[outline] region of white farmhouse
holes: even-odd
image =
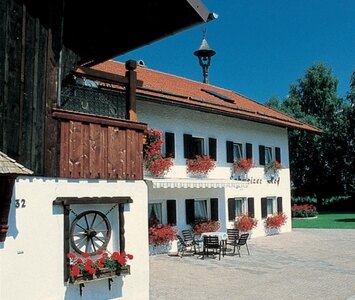
[[[291,199],[289,163],[288,130],[296,129],[319,133],[318,129],[265,106],[235,92],[211,85],[152,70],[142,65],[137,68],[137,79],[142,84],[137,86],[137,114],[140,122],[148,123],[148,127],[162,131],[164,143],[162,147],[162,153],[173,157],[174,165],[163,178],[145,177],[148,188],[148,217],[151,217],[152,210],[162,224],[175,224],[180,231],[187,228],[198,218],[203,217],[221,221],[221,230],[232,228],[235,217],[243,213],[249,213],[259,221],[252,233],[253,238],[267,234],[263,223],[267,216],[283,211],[288,217],[287,223],[281,228],[281,232],[291,232]],[[208,155],[216,161],[216,167],[204,178],[196,178],[187,172],[186,161],[197,155]],[[123,74],[125,68],[122,63],[110,60],[96,66],[95,69],[115,74]],[[233,171],[233,162],[241,158],[251,158],[255,166],[246,174],[239,174]],[[281,162],[282,168],[275,175],[265,171],[265,167],[274,160]]]

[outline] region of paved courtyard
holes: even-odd
[[[295,229],[291,232],[272,236],[254,238],[249,241],[250,256],[248,256],[245,246],[241,250],[241,257],[228,255],[220,260],[209,258],[202,260],[194,256],[177,257],[164,254],[150,256],[150,300],[180,300],[184,299],[195,300],[205,299],[278,300],[308,299],[317,300],[355,300],[355,230],[301,229]]]

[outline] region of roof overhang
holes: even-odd
[[[157,178],[153,178],[149,179],[145,178],[145,180],[148,186],[154,189],[165,188],[204,188],[202,189],[209,188],[229,188],[242,189],[247,188],[249,184],[247,182],[243,182],[235,180],[211,179],[201,179],[185,178],[179,179]]]
[[[65,46],[81,56],[80,64],[93,65],[112,58],[156,41],[191,27],[214,19],[216,15],[207,10],[207,9],[200,0],[185,0],[173,1],[159,0],[139,1],[135,0],[125,1],[108,1],[100,2],[100,5],[90,5],[87,1],[79,0],[74,1],[65,1],[63,29],[63,39]]]

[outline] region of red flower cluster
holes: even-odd
[[[158,225],[150,227],[149,230],[149,244],[154,245],[154,246],[167,244],[170,241],[176,240],[177,238],[177,233],[178,233],[177,229],[168,224],[164,225],[158,224]]]
[[[242,232],[246,232],[250,231],[256,227],[258,222],[258,220],[252,217],[247,214],[243,214],[239,216],[238,216],[235,221],[234,223],[234,227]]]
[[[254,163],[253,163],[252,159],[241,158],[240,160],[235,161],[233,165],[234,165],[234,172],[243,172],[247,173],[250,169],[254,167]]]
[[[154,129],[150,129],[145,131],[144,157],[144,165],[146,170],[150,172],[151,175],[157,177],[162,175],[169,171],[169,170],[173,165],[173,159],[168,157],[164,158],[161,153],[161,147],[163,143],[161,131]]]
[[[210,219],[203,219],[195,222],[196,223],[192,226],[192,230],[195,235],[200,235],[205,232],[215,232],[219,230],[221,225],[219,221],[213,221]]]
[[[278,229],[287,222],[287,218],[286,214],[282,212],[282,213],[275,214],[266,218],[265,221],[265,227],[268,229]]]
[[[77,277],[81,275],[85,272],[91,275],[95,274],[100,270],[106,268],[110,269],[115,270],[120,266],[126,265],[128,259],[133,259],[133,255],[127,254],[124,252],[120,253],[116,251],[109,255],[106,251],[98,250],[96,255],[102,255],[96,259],[91,259],[89,253],[84,253],[80,256],[70,252],[66,255],[69,260],[70,268],[70,276]]]
[[[188,173],[199,174],[206,174],[215,168],[215,161],[208,155],[201,155],[203,156],[198,155],[197,154],[195,159],[187,159],[186,161],[187,167],[187,171]]]
[[[300,205],[294,204],[291,209],[292,213],[292,217],[298,217],[302,218],[309,217],[314,217],[318,215],[318,213],[315,206],[311,204],[302,204]]]
[[[279,170],[283,168],[282,164],[276,160],[274,160],[272,161],[265,166],[265,170],[268,171],[274,171],[274,172]]]

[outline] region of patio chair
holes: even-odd
[[[198,253],[197,252],[197,248],[200,248],[200,240],[196,240],[193,235],[191,230],[185,229],[187,230],[182,230],[183,239],[187,247],[193,247],[194,251],[194,254]]]
[[[241,256],[240,253],[240,249],[242,246],[246,246],[248,253],[249,256],[250,254],[247,243],[247,241],[249,237],[249,233],[243,233],[245,234],[241,234],[236,244],[237,252],[238,250],[238,255]]]
[[[225,252],[226,252],[228,245],[231,246],[233,246],[233,254],[235,254],[235,250],[237,242],[239,238],[239,229],[227,229],[227,233],[228,237],[225,244],[226,247]]]
[[[181,259],[182,258],[184,254],[188,247],[188,246],[185,242],[183,238],[179,235],[177,235],[178,241],[177,248],[178,246],[178,257],[179,255]]]
[[[219,240],[218,236],[204,236],[203,239],[203,254],[202,258],[203,260],[205,256],[205,254],[208,258],[209,254],[218,254],[219,256],[219,261],[221,258],[221,251],[223,254],[223,248]]]

